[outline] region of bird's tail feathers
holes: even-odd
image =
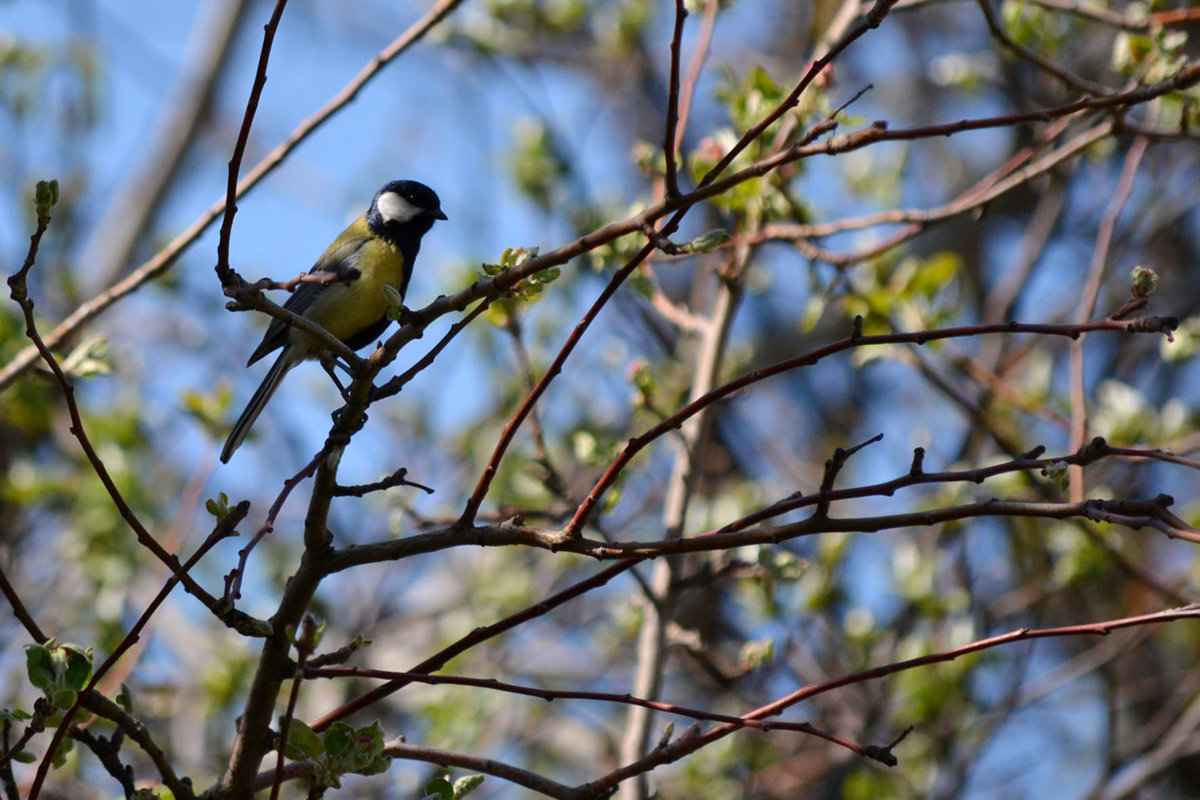
[[[285,346],[235,424],[224,446],[220,456],[221,462],[227,463],[233,454],[243,442],[250,429],[278,387],[284,377],[301,359],[297,359],[291,347]]]

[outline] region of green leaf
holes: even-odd
[[[74,377],[84,378],[110,374],[112,369],[108,359],[109,348],[107,338],[100,336],[92,336],[73,349],[69,355],[64,359],[61,366],[66,373]]]
[[[524,247],[506,248],[502,254],[501,259],[502,268],[512,268],[520,265],[539,255],[540,248],[536,247]]]
[[[316,760],[325,754],[325,746],[320,737],[304,722],[293,718],[289,722],[286,750],[287,757],[293,760]]]
[[[643,402],[648,404],[657,390],[657,382],[653,372],[645,360],[640,360],[635,363],[630,371],[630,380]]]
[[[1048,479],[1058,487],[1060,491],[1065,491],[1069,486],[1069,469],[1067,463],[1060,461],[1055,461],[1045,466],[1042,471],[1042,475]]]
[[[744,669],[757,669],[773,660],[775,653],[775,644],[773,639],[769,637],[759,640],[746,642],[742,647],[739,653],[739,664]]]
[[[454,796],[454,787],[447,777],[438,777],[430,781],[426,784],[425,791],[426,792],[424,800],[453,800]]]
[[[543,285],[529,281],[521,283],[518,288],[518,292],[523,299],[528,300],[533,299],[543,291],[544,287]]]
[[[730,241],[731,237],[729,233],[722,229],[714,229],[702,234],[683,245],[681,249],[687,253],[700,254],[709,252]]]
[[[57,649],[62,652],[62,657],[65,662],[64,679],[66,687],[78,691],[82,690],[90,680],[92,673],[92,653],[77,645],[63,644]]]
[[[12,709],[0,708],[0,722],[18,722],[31,719],[31,714],[20,709]]]
[[[317,623],[311,616],[306,615],[302,622],[299,638],[292,639],[298,650],[305,653],[312,653],[319,645],[325,631],[325,623]]]
[[[52,759],[52,763],[54,767],[59,768],[65,764],[67,757],[74,748],[74,739],[67,738],[62,740]]]
[[[356,730],[350,725],[343,722],[334,722],[325,733],[323,738],[326,752],[332,757],[339,757],[350,749],[356,736]]]
[[[181,409],[197,421],[213,435],[222,438],[226,435],[228,426],[228,414],[233,398],[232,385],[227,381],[222,381],[211,391],[196,391],[186,390],[180,393],[179,402]]]
[[[654,288],[653,284],[647,276],[639,271],[630,277],[627,282],[630,287],[647,299],[652,299],[654,292]]]
[[[465,776],[460,778],[454,782],[454,787],[453,800],[460,800],[482,785],[485,779],[485,775],[476,774]]]
[[[558,279],[561,275],[561,268],[557,267],[550,267],[534,274],[528,278],[528,282],[541,286],[547,285]]]
[[[56,178],[49,181],[38,181],[35,187],[35,209],[39,219],[49,219],[52,210],[59,200],[59,187]]]
[[[220,492],[216,498],[206,500],[205,505],[206,510],[219,521],[224,519],[229,512],[228,497],[224,492]]]
[[[383,293],[390,308],[398,310],[403,308],[403,296],[398,289],[390,285],[385,284],[382,288]]]
[[[356,729],[341,722],[342,728],[336,728],[340,723],[335,723],[325,737],[325,744],[329,759],[329,768],[339,774],[350,772],[358,773],[365,769],[378,768],[375,762],[382,752],[384,744],[381,729],[377,721],[368,726]]]
[[[48,690],[54,685],[56,673],[54,660],[49,647],[42,645],[28,645],[26,649],[26,670],[30,681],[37,689]]]
[[[388,770],[392,761],[391,757],[383,755],[378,755],[363,767],[354,770],[355,774],[368,775],[382,774]]]
[[[50,697],[50,701],[54,707],[66,711],[73,707],[78,698],[78,692],[71,689],[60,689],[53,692]]]
[[[1157,287],[1159,279],[1157,273],[1150,269],[1137,265],[1132,271],[1131,278],[1132,292],[1135,297],[1146,297],[1153,293]]]

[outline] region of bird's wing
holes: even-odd
[[[363,246],[370,241],[365,222],[361,219],[345,230],[326,250],[309,271],[313,274],[334,272],[339,281],[348,279],[360,258]],[[287,340],[288,323],[273,318],[262,340],[246,364],[252,364],[274,350],[284,345]],[[302,316],[329,284],[324,283],[301,283],[282,307]],[[357,230],[361,222],[363,231]]]

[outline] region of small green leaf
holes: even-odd
[[[0,722],[18,722],[31,719],[31,715],[29,713],[19,709],[8,709],[4,708],[0,710]]]
[[[714,229],[698,236],[682,246],[683,251],[693,254],[700,254],[709,252],[730,241],[731,237],[729,233],[721,229]]]
[[[1042,471],[1042,475],[1058,486],[1061,491],[1065,491],[1069,486],[1069,469],[1067,463],[1060,461],[1055,461],[1045,466]]]
[[[134,713],[134,703],[132,694],[127,684],[122,683],[119,691],[115,697],[115,701],[126,711],[130,713]]]
[[[334,722],[323,736],[325,751],[332,757],[340,756],[349,749],[355,737],[355,729],[350,725],[343,722]]]
[[[324,634],[325,628],[324,622],[319,625],[311,615],[306,615],[302,621],[300,633],[298,638],[293,636],[292,640],[299,651],[310,655],[317,648]]]
[[[63,674],[65,686],[76,691],[80,691],[86,686],[92,675],[92,655],[90,649],[86,650],[80,646],[69,644],[63,644],[58,649],[62,654],[65,665]]]
[[[426,785],[425,790],[426,794],[423,800],[453,800],[454,796],[454,787],[447,777],[439,777],[429,781]]]
[[[1132,292],[1135,297],[1147,297],[1156,290],[1159,279],[1157,273],[1150,269],[1138,265],[1133,269],[1131,274]]]
[[[62,367],[65,372],[74,377],[84,378],[110,374],[112,370],[111,365],[107,359],[109,351],[108,340],[101,336],[92,336],[73,349],[69,355],[62,361]]]
[[[219,521],[224,519],[229,512],[228,497],[224,492],[220,492],[216,499],[209,499],[205,501],[205,509]]]
[[[619,503],[622,497],[622,493],[623,487],[619,481],[608,490],[604,497],[604,501],[602,505],[602,512],[606,514],[612,511]]]
[[[316,760],[325,754],[325,747],[320,737],[305,723],[296,719],[291,719],[288,726],[287,751],[287,757],[293,760]]]
[[[746,642],[742,647],[739,654],[739,663],[743,669],[758,669],[773,659],[775,654],[775,644],[773,639],[769,637],[759,640]]]
[[[826,297],[819,295],[813,295],[808,300],[801,318],[800,325],[800,330],[804,333],[811,333],[820,320],[826,309]]]
[[[57,180],[53,179],[49,181],[38,181],[35,187],[35,209],[39,219],[48,219],[59,198],[59,188]]]
[[[390,308],[399,310],[403,308],[403,296],[398,289],[393,286],[385,284],[382,288],[384,296]]]
[[[66,711],[73,707],[78,697],[78,692],[71,689],[60,689],[53,692],[49,699],[54,707]]]
[[[37,761],[37,757],[33,753],[23,750],[12,755],[14,760],[20,763],[29,764],[35,763]]]
[[[541,248],[535,247],[518,247],[514,248],[506,248],[501,257],[501,264],[503,268],[512,268],[520,265],[538,256]]]
[[[652,282],[644,273],[637,272],[627,281],[628,285],[644,297],[648,299],[652,299],[654,292],[654,287]]]
[[[37,688],[46,691],[54,685],[56,672],[53,658],[49,647],[42,645],[28,645],[26,649],[26,664],[27,674],[31,683]]]
[[[52,760],[53,767],[60,768],[65,764],[67,756],[74,748],[74,739],[67,738],[62,740]]]
[[[561,275],[561,269],[558,267],[551,267],[541,271],[529,277],[528,281],[539,286],[544,286],[549,284],[558,279]]]
[[[523,299],[530,300],[541,294],[544,289],[544,285],[530,281],[526,281],[521,283],[518,289],[520,295]]]
[[[364,766],[353,771],[357,774],[364,775],[369,775],[382,774],[388,770],[392,761],[391,757],[382,755],[378,755]]]
[[[454,800],[460,800],[482,785],[485,779],[485,775],[476,774],[465,776],[460,778],[454,782],[454,791],[453,796]]]
[[[657,381],[654,373],[647,362],[643,359],[639,359],[632,364],[627,373],[630,381],[636,391],[635,402],[644,407],[652,407],[652,401],[658,389]]]
[[[365,768],[380,771],[377,759],[382,752],[384,745],[381,729],[377,721],[370,725],[356,729],[343,723],[335,723],[325,735],[325,745],[329,758],[328,762],[330,770],[342,775],[348,772],[361,773]]]

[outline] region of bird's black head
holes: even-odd
[[[367,214],[367,221],[374,233],[397,242],[417,240],[430,229],[435,221],[448,219],[440,207],[440,201],[436,193],[424,184],[409,180],[390,181],[376,193]]]

